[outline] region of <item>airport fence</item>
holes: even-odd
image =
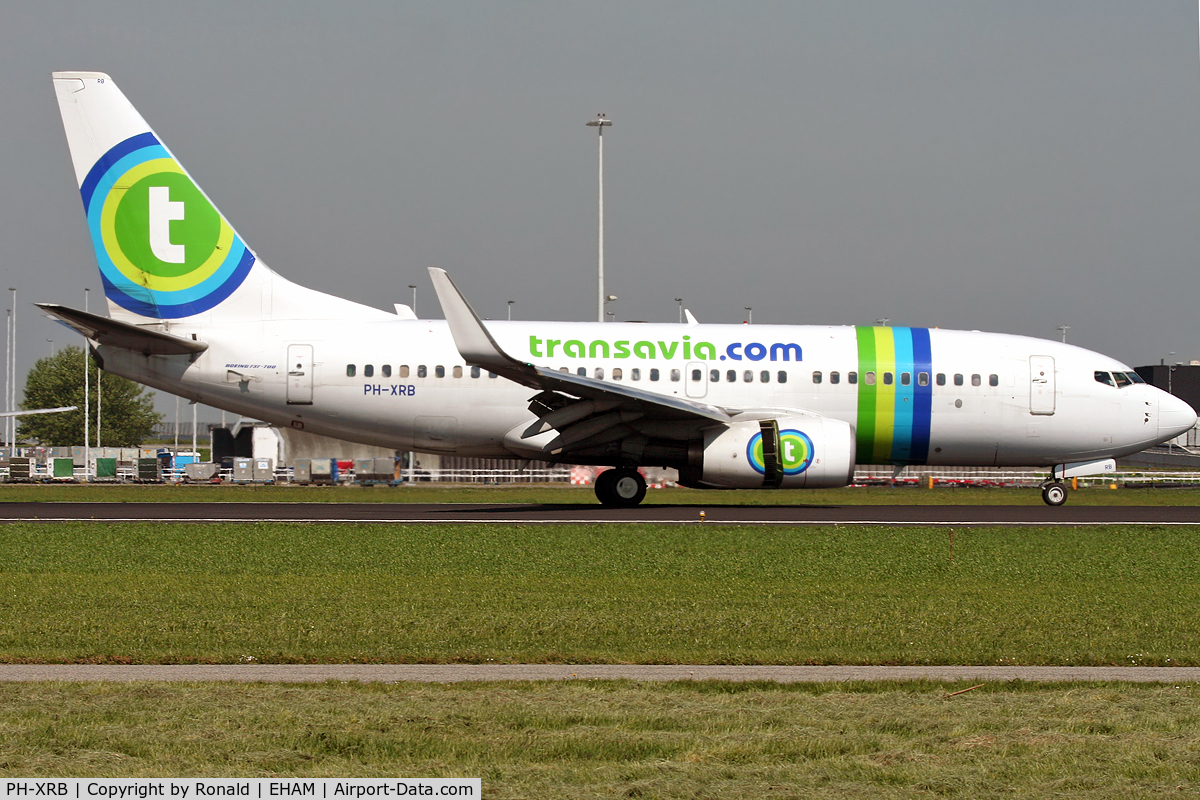
[[[970,468],[906,468],[898,473],[889,465],[865,465],[856,469],[853,483],[858,486],[983,487],[1036,487],[1049,477],[1046,468],[1006,469]],[[604,468],[557,466],[525,469],[503,469],[469,468],[400,470],[400,483],[482,485],[555,484],[566,485],[593,485],[596,474]],[[1078,478],[1079,486],[1095,486],[1113,484],[1131,486],[1200,486],[1200,471],[1129,469],[1103,475]],[[76,466],[71,477],[51,475],[48,463],[30,464],[30,473],[11,480],[34,482],[77,482],[98,480],[82,466]],[[645,469],[648,484],[657,488],[677,485],[675,470]],[[117,467],[115,476],[100,481],[121,483],[136,482],[137,467],[121,461]],[[173,483],[190,482],[183,469],[162,469],[162,482]],[[289,467],[276,467],[271,482],[282,484],[293,483],[293,470]],[[341,470],[338,477],[338,484],[351,484],[359,482],[352,470]],[[225,468],[216,474],[222,483],[235,483],[233,471]],[[10,469],[0,460],[0,482],[10,482]]]

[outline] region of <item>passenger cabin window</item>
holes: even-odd
[[[876,381],[876,377],[875,372],[869,371],[864,374],[864,383],[867,385],[875,385]]]
[[[497,373],[489,371],[488,374],[488,378],[490,379],[494,379],[498,377]]]
[[[372,364],[364,365],[364,372],[363,370],[364,377],[373,377],[374,373],[374,368]]]
[[[564,366],[559,368],[559,371],[563,373],[569,373],[570,369],[569,368]]]
[[[893,385],[893,374],[890,372],[883,372],[883,381],[884,385]]]
[[[760,371],[760,382],[765,383],[770,383],[770,372],[766,370]]]
[[[399,377],[405,378],[409,377],[410,370],[408,365],[401,365],[399,369]]]
[[[856,371],[852,371],[847,373],[847,379],[849,384],[857,384],[858,380],[858,375]]]
[[[381,372],[383,377],[391,377],[392,373],[392,369],[391,365],[382,365],[381,368]]]
[[[788,374],[786,371],[780,370],[777,374],[777,381],[782,384],[787,382]]]
[[[829,374],[829,380],[831,384],[840,384],[840,373],[836,371],[831,371]]]
[[[480,367],[476,366],[472,366],[470,372],[471,377],[477,379],[480,377],[481,371]]]
[[[982,384],[981,375],[977,374],[972,374],[971,379],[971,386],[981,386]]]
[[[946,377],[944,373],[938,373],[936,376],[936,384],[939,386],[944,386],[946,382]]]
[[[445,378],[445,367],[442,365],[437,365],[435,368],[435,376],[438,378]]]
[[[929,381],[930,375],[926,372],[919,372],[918,375],[918,386],[929,386]]]
[[[658,368],[651,368],[649,372],[649,381],[658,381],[660,377],[660,372]]]
[[[352,364],[348,364],[346,368],[346,373],[347,377],[355,377],[356,373],[356,365]]]
[[[715,369],[710,371],[710,380],[715,383],[720,381],[720,371]]]
[[[749,383],[753,382],[753,370],[745,370],[743,374],[743,382]]]
[[[908,372],[902,372],[900,378],[901,376],[901,385],[906,386],[911,385],[911,374]]]
[[[427,377],[427,369],[426,365],[419,365],[417,368],[417,378],[423,378]]]
[[[726,374],[726,378],[727,382],[733,383],[737,381],[736,371],[732,370],[728,370]]]
[[[995,387],[999,386],[999,376],[996,374],[989,374],[989,386]]]
[[[578,376],[586,377],[588,371],[583,367],[579,367],[576,372]]]
[[[640,368],[631,368],[630,373],[630,379],[634,381],[640,381]]]
[[[614,368],[612,371],[612,379],[616,381],[622,380],[623,376],[623,370],[620,368]]]
[[[678,369],[671,369],[670,374],[670,380],[673,382],[679,382],[681,378],[681,371]]]
[[[964,386],[964,376],[959,373],[954,374],[954,386]]]
[[[604,380],[604,367],[596,367],[594,370],[594,378],[598,380]]]
[[[694,382],[698,382],[702,380],[703,373],[703,369],[691,369],[691,380]]]
[[[822,371],[814,371],[812,374],[812,380],[814,384],[822,384]]]
[[[462,366],[454,366],[452,370],[452,374],[454,378],[463,378],[463,370]]]

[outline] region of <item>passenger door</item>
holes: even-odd
[[[1030,414],[1037,415],[1053,415],[1055,411],[1055,369],[1053,356],[1030,356],[1029,362],[1030,368]]]

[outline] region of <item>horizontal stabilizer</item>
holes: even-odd
[[[0,413],[0,417],[15,417],[64,412],[69,411],[76,410],[78,406],[67,406],[54,408],[29,410],[6,412]]]
[[[130,350],[148,355],[180,355],[199,354],[208,349],[208,343],[188,339],[114,320],[101,316],[55,304],[36,304],[47,314],[87,338],[100,344]]]

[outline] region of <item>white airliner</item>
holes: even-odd
[[[551,322],[482,322],[443,270],[429,270],[446,320],[421,320],[403,304],[390,313],[298,286],[268,268],[243,241],[106,74],[64,71],[53,79],[108,304],[108,317],[45,303],[40,308],[85,336],[103,369],[161,390],[281,426],[401,450],[613,466],[596,481],[595,494],[605,505],[630,506],[641,502],[647,489],[638,466],[673,466],[686,486],[701,488],[836,487],[851,481],[856,463],[1050,467],[1042,497],[1053,506],[1067,499],[1063,478],[1112,471],[1118,458],[1174,437],[1194,426],[1196,414],[1186,403],[1143,382],[1127,364],[1063,343],[1012,335],[905,327],[732,325],[670,324]]]

